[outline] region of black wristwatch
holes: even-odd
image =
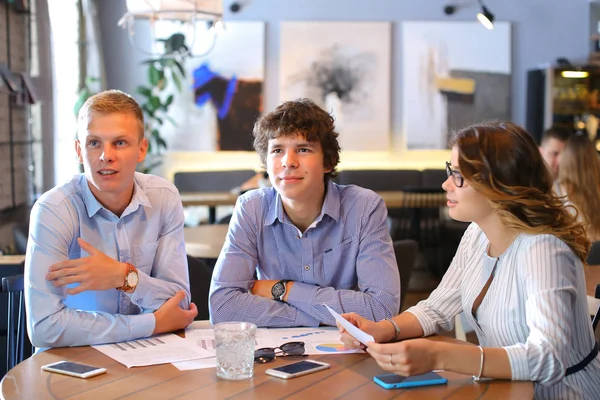
[[[286,283],[290,281],[291,280],[280,280],[272,286],[271,292],[273,300],[279,301],[283,301],[283,299],[286,293]]]

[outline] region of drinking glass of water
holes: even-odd
[[[253,375],[256,328],[255,324],[244,322],[227,322],[225,323],[219,323],[214,326],[214,332],[216,349],[217,377],[230,380],[238,380],[251,378]]]

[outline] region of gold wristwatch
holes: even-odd
[[[122,287],[118,287],[117,289],[126,292],[136,288],[139,281],[138,273],[136,268],[130,263],[125,263],[128,267],[127,271],[124,278],[124,284]]]

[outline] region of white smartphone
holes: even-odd
[[[102,374],[108,371],[104,368],[96,367],[72,362],[64,361],[59,361],[54,363],[45,365],[40,368],[45,371],[68,375],[80,378],[88,378]]]
[[[266,374],[279,378],[285,379],[289,379],[294,378],[305,375],[315,372],[330,368],[330,364],[323,362],[312,360],[305,360],[279,367],[265,370]]]

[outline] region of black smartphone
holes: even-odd
[[[407,377],[404,377],[393,373],[378,375],[373,378],[374,382],[387,389],[402,388],[444,384],[448,382],[447,379],[433,372],[429,372],[424,374]]]

